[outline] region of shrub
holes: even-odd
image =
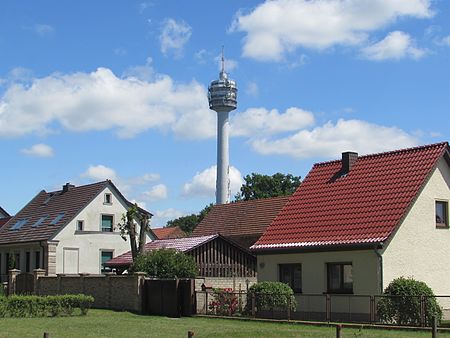
[[[94,301],[94,297],[80,294],[78,295],[63,295],[51,296],[17,295],[12,295],[9,297],[0,297],[0,317],[41,317],[48,316],[73,315],[74,309],[79,308],[82,315],[85,315]]]
[[[290,301],[291,310],[296,310],[296,302],[293,291],[287,284],[279,282],[263,281],[264,282],[259,282],[253,285],[249,288],[245,310],[247,313],[251,313],[252,309],[252,294],[255,294],[255,306],[258,311],[262,310],[283,309],[287,309],[289,301]]]
[[[194,258],[181,252],[171,249],[160,249],[147,252],[138,256],[132,266],[130,271],[134,272],[139,271],[146,272],[149,276],[161,278],[194,278],[197,274],[198,270]]]
[[[209,309],[214,312],[218,315],[231,316],[235,313],[238,307],[238,299],[232,290],[226,289],[219,289],[213,289],[213,295],[214,299],[209,303]]]
[[[426,285],[426,283],[409,278],[400,277],[392,281],[386,288],[383,294],[387,297],[383,297],[377,304],[377,311],[379,318],[382,322],[403,325],[421,325],[421,299],[423,299],[425,311],[425,323],[430,326],[435,315],[439,323],[442,318],[442,309],[438,304],[431,288]]]

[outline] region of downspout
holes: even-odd
[[[44,242],[42,241],[39,242],[41,249],[42,247],[42,257],[40,257],[40,260],[42,260],[42,267],[39,268],[44,269],[46,270],[46,275],[48,275],[48,269],[46,269],[45,264],[45,254],[46,254]],[[41,265],[39,261],[39,266]]]
[[[377,257],[378,257],[379,269],[379,278],[380,294],[384,293],[383,292],[383,259],[378,247],[378,246],[374,246],[374,251]],[[383,242],[379,243],[379,247],[381,247],[383,246]]]

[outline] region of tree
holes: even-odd
[[[192,233],[195,228],[203,219],[211,209],[214,205],[211,203],[203,208],[198,214],[192,214],[187,216],[183,216],[173,220],[168,221],[165,227],[179,227],[187,234],[188,234]]]
[[[240,192],[236,194],[235,199],[238,200],[249,200],[282,196],[293,194],[300,184],[301,176],[294,176],[290,174],[285,175],[281,173],[277,173],[271,176],[253,173],[244,177],[245,182],[240,189]]]
[[[143,253],[139,255],[134,262],[131,268],[131,271],[139,271],[146,272],[150,277],[165,278],[194,278],[198,273],[198,269],[193,257],[173,249],[161,249]]]
[[[387,323],[394,323],[400,325],[421,325],[421,312],[423,311],[424,319],[427,325],[431,325],[433,316],[437,317],[438,324],[442,318],[442,310],[437,301],[432,290],[426,283],[409,278],[401,277],[393,280],[384,290],[383,297],[379,301],[377,305],[377,312],[381,321]]]
[[[139,208],[137,204],[135,204],[129,208],[126,213],[122,215],[121,223],[118,224],[120,231],[122,239],[127,240],[127,237],[129,237],[132,256],[133,262],[138,255],[144,253],[146,238],[146,234],[150,229],[150,214]],[[137,234],[137,225],[139,225],[139,234]]]

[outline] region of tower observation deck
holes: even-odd
[[[216,204],[228,203],[230,199],[229,163],[229,112],[237,108],[237,89],[236,82],[229,79],[224,67],[224,56],[222,51],[222,67],[219,75],[219,79],[212,81],[208,88],[208,99],[210,109],[216,111],[218,116],[217,131],[217,166],[216,189]]]

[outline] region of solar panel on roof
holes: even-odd
[[[21,228],[21,227],[27,223],[28,219],[20,219],[22,220],[18,220],[13,226],[12,225],[10,229],[13,230],[17,230]]]
[[[41,225],[45,220],[48,216],[49,215],[46,215],[41,217],[31,226],[33,227],[37,227]]]
[[[65,213],[63,212],[61,213],[60,213],[54,218],[50,224],[51,225],[55,225],[63,218]]]

